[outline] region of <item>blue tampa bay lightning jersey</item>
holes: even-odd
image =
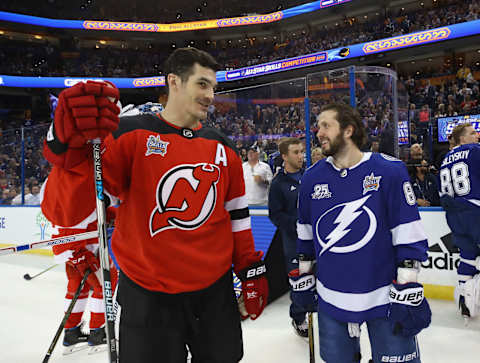
[[[421,261],[427,260],[428,242],[420,220],[415,197],[406,168],[402,162],[389,156],[375,153],[364,153],[362,160],[353,167],[341,170],[335,167],[331,157],[318,162],[306,171],[301,181],[299,193],[299,210],[297,252],[309,256],[316,256],[317,264],[316,275],[320,309],[339,321],[348,322],[361,322],[380,317],[386,317],[389,303],[389,287],[396,278],[397,265],[406,258]]]
[[[445,157],[442,163],[439,174],[440,182],[440,195],[448,194],[457,201],[466,203],[472,206],[480,207],[480,144],[465,144],[453,148]]]

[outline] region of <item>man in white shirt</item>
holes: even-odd
[[[25,198],[25,204],[28,205],[40,205],[40,187],[36,185],[33,185],[31,189],[31,194],[26,195]]]
[[[22,203],[22,196],[21,192],[18,194],[12,199],[11,204],[12,205],[21,205]],[[29,187],[25,186],[24,193],[25,191],[25,202],[27,197],[27,196],[31,195]]]
[[[259,161],[259,153],[257,148],[249,148],[247,155],[248,161],[243,163],[243,172],[245,183],[246,194],[249,205],[266,205],[268,200],[268,187],[273,179],[273,175],[269,165],[266,163]]]

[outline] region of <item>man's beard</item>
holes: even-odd
[[[346,143],[341,133],[339,133],[331,142],[329,139],[329,149],[327,150],[322,149],[322,153],[326,156],[333,156],[336,154],[345,147]]]

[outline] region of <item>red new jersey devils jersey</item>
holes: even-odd
[[[241,161],[231,141],[214,129],[200,127],[194,130],[178,128],[153,115],[139,115],[121,118],[119,129],[104,140],[102,158],[105,190],[122,200],[118,209],[112,243],[112,248],[121,270],[131,279],[146,289],[171,293],[200,290],[209,286],[224,274],[233,264],[236,272],[261,259],[261,252],[255,252],[245,191]],[[43,213],[52,223],[62,226],[74,226],[90,216],[95,207],[92,160],[88,160],[70,170],[54,167],[49,177],[42,204]]]

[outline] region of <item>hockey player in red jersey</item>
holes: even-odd
[[[88,140],[98,137],[103,139],[102,156],[105,189],[120,200],[112,242],[112,248],[120,269],[118,300],[120,307],[119,362],[186,362],[188,347],[195,362],[214,363],[233,363],[242,360],[243,350],[240,317],[255,319],[261,314],[267,302],[268,288],[261,252],[255,251],[243,178],[241,161],[232,142],[215,129],[202,127],[200,120],[205,119],[209,105],[213,102],[217,64],[209,54],[194,48],[182,48],[172,53],[165,65],[168,101],[162,113],[122,117],[118,125],[118,110],[114,103],[119,91],[103,82],[90,82],[78,84],[61,93],[54,123],[45,143],[44,155],[54,164],[44,198],[50,199],[47,217],[55,224],[71,226],[88,217],[95,210],[95,200],[91,154]],[[238,308],[232,284],[232,267],[242,281],[242,292]]]
[[[106,342],[106,336],[104,328],[105,320],[105,312],[102,287],[100,281],[99,270],[100,264],[97,256],[98,248],[98,239],[89,239],[84,241],[52,246],[56,263],[64,263],[68,282],[65,300],[65,311],[70,304],[76,292],[87,269],[91,272],[65,325],[63,344],[65,348],[64,354],[69,354],[77,350],[89,347],[94,351],[100,349]],[[96,216],[95,213],[75,225],[67,227],[55,226],[59,233],[52,235],[53,238],[91,231],[97,229]],[[42,199],[42,210],[47,217],[53,219],[50,214],[56,207],[49,202],[59,202],[54,198],[47,197]],[[90,312],[89,329],[81,328],[82,317],[87,306]],[[112,262],[110,268],[113,289],[115,289],[118,273]],[[46,181],[45,188],[49,193],[55,193],[55,178]],[[116,209],[112,207],[107,210],[107,220],[113,221]],[[89,330],[89,334],[84,332]]]

